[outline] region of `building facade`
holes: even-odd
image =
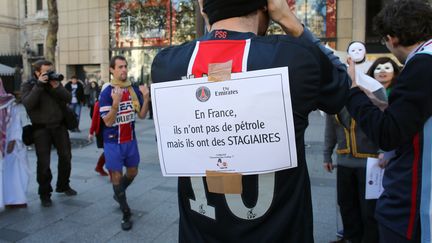
[[[73,75],[77,75],[79,79],[83,80],[87,78],[94,80],[98,80],[109,81],[109,57],[110,53],[109,46],[109,0],[58,0],[59,27],[58,34],[58,50],[56,54],[56,62],[58,71],[65,74],[65,77],[69,78]]]
[[[150,82],[150,70],[153,57],[163,48],[194,39],[204,33],[204,24],[199,14],[197,1],[192,0],[57,0],[59,20],[58,41],[56,53],[56,69],[68,78],[76,74],[80,79],[109,80],[109,57],[118,54],[125,55],[129,61],[130,77],[133,82],[145,83]],[[372,19],[389,0],[287,0],[290,5],[294,5],[299,19],[321,39],[337,50],[345,52],[348,45],[353,39],[365,42],[370,53],[384,53],[388,51],[379,44],[379,37],[372,32]],[[30,63],[43,57],[45,40],[48,22],[47,0],[0,0],[4,8],[0,8],[0,53],[19,53],[23,57],[24,76],[31,74]],[[270,33],[279,33],[282,31],[274,24],[270,29]]]

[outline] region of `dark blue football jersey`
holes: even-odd
[[[329,113],[338,112],[344,105],[347,97],[349,84],[346,72],[335,67],[318,46],[305,38],[295,38],[287,36],[273,36],[259,37],[252,33],[242,33],[223,30],[216,30],[197,40],[178,46],[166,48],[157,55],[152,65],[152,78],[154,83],[179,80],[183,77],[200,77],[208,73],[208,64],[232,61],[232,72],[241,72],[288,66],[294,120],[298,162],[298,167],[269,174],[242,176],[243,190],[241,195],[217,194],[208,192],[205,177],[181,177],[178,181],[178,189],[180,220],[179,242],[313,242],[313,223],[310,182],[305,159],[304,134],[308,124],[308,114],[317,108]],[[181,101],[173,99],[173,104],[181,105]]]

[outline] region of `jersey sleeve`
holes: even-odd
[[[320,95],[317,102],[318,108],[330,114],[334,114],[341,110],[343,106],[347,101],[349,93],[349,88],[351,84],[351,80],[347,72],[346,67],[333,52],[321,44],[319,40],[305,27],[304,33],[300,37],[300,39],[306,42],[311,42],[320,49],[318,60],[321,68],[321,80]]]

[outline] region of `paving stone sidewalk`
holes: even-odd
[[[153,121],[148,119],[138,121],[136,126],[141,157],[141,162],[138,176],[127,192],[128,200],[133,212],[134,227],[130,232],[123,232],[120,227],[121,213],[116,203],[112,198],[112,188],[108,178],[99,176],[94,170],[97,159],[102,151],[96,148],[95,143],[89,144],[85,141],[90,123],[88,108],[82,108],[81,133],[71,133],[71,138],[74,143],[72,165],[71,186],[78,191],[78,196],[70,197],[57,193],[53,193],[53,206],[49,208],[42,208],[37,193],[36,172],[36,158],[34,150],[28,152],[30,167],[32,173],[28,194],[29,203],[27,208],[21,209],[6,210],[0,213],[0,243],[7,242],[156,242],[177,242],[179,217],[177,199],[177,178],[162,177],[158,160]],[[317,112],[313,112],[310,117],[310,125],[306,134],[307,155],[309,171],[311,177],[314,217],[314,230],[315,242],[327,242],[335,239],[336,221],[335,173],[325,173],[322,167],[322,148],[324,119]],[[53,149],[51,168],[54,175],[52,185],[55,185],[57,174],[57,156]]]

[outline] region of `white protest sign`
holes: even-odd
[[[383,89],[384,87],[380,82],[373,78],[368,75],[361,72],[356,72],[356,80],[358,85],[370,91],[370,92],[374,92],[380,89]]]
[[[382,184],[383,177],[384,173],[384,169],[380,167],[378,163],[380,159],[374,158],[367,158],[366,177],[365,199],[377,199],[381,195],[384,190]]]
[[[206,170],[252,174],[268,173],[280,170],[292,168],[297,166],[297,159],[293,119],[287,67],[232,74],[231,80],[220,82],[208,82],[206,77],[202,78],[183,80],[152,84],[151,93],[158,150],[161,169],[164,176],[205,176]]]

